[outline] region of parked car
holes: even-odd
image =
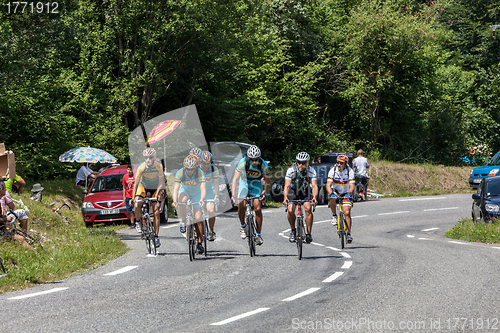
[[[82,213],[84,221],[88,226],[94,223],[126,222],[130,221],[129,215],[126,210],[125,202],[123,200],[123,187],[122,183],[123,177],[127,172],[127,165],[121,165],[119,166],[112,166],[105,169],[97,176],[90,188],[84,200],[82,207]],[[161,215],[161,222],[166,222],[168,218],[168,202],[166,199],[164,209]]]
[[[475,168],[471,171],[469,179],[469,185],[473,188],[478,188],[480,183],[482,179],[493,176],[500,175],[500,150],[492,157],[486,165]]]
[[[472,218],[475,224],[480,221],[489,222],[493,218],[500,218],[500,176],[496,176],[494,177],[484,178],[482,179],[477,192],[472,195],[473,202],[472,207]]]

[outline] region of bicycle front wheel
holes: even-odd
[[[187,237],[188,243],[189,257],[190,261],[193,261],[195,258],[195,253],[196,249],[195,248],[196,246],[194,236],[194,224],[190,223],[187,228]]]
[[[251,216],[247,221],[247,228],[248,230],[247,235],[249,247],[250,255],[252,258],[255,254],[255,223],[253,218]]]
[[[16,233],[24,238],[29,245],[33,245],[36,241],[36,239],[22,230],[17,228],[12,230]]]
[[[209,229],[208,224],[208,220],[206,219],[204,220],[203,229],[203,234],[204,256],[207,256],[207,241]]]
[[[303,238],[303,221],[301,217],[298,217],[297,219],[296,230],[296,242],[298,254],[298,259],[301,260],[302,256],[302,248],[304,239]]]
[[[338,232],[340,239],[341,245],[341,249],[344,249],[345,243],[345,234],[346,236],[345,227],[344,216],[342,212],[339,212],[338,227]]]

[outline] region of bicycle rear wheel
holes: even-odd
[[[157,251],[155,241],[155,237],[154,228],[153,224],[151,220],[149,220],[148,229],[149,247],[150,251],[149,253],[155,256],[157,255]]]
[[[250,217],[247,221],[247,227],[248,231],[247,234],[249,247],[250,255],[252,258],[255,254],[255,223],[253,217]]]
[[[33,245],[36,241],[36,239],[22,230],[15,228],[17,229],[13,229],[13,231],[24,238],[29,245]]]
[[[296,228],[296,241],[298,253],[298,259],[301,260],[302,256],[302,248],[304,239],[303,238],[303,221],[301,217],[297,217]]]

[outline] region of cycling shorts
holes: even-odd
[[[190,197],[193,204],[193,209],[201,209],[199,203],[201,199],[201,191],[197,191],[193,193],[190,192],[183,187],[181,187],[181,189],[179,191],[179,202],[183,201],[181,200],[182,194],[186,195],[189,199]]]
[[[251,180],[244,180],[240,179],[239,184],[239,188],[238,197],[242,197],[253,196],[251,197],[260,196],[262,193],[262,183],[261,179]]]
[[[344,197],[342,200],[342,206],[348,206],[352,207],[353,206],[353,202],[351,197]],[[333,193],[331,198],[336,200],[337,202],[338,196],[334,193]]]
[[[296,192],[294,189],[290,188],[288,192],[288,197],[287,195],[288,200],[307,200],[311,199],[311,188],[309,187],[304,191],[300,190]]]

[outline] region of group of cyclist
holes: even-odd
[[[208,240],[213,241],[217,238],[214,230],[215,220],[215,208],[219,201],[219,170],[213,163],[212,153],[194,147],[183,161],[183,166],[175,175],[172,203],[172,207],[176,208],[181,218],[180,232],[185,235],[187,209],[185,203],[190,199],[193,204],[193,213],[198,241],[197,252],[201,254],[204,250],[202,243],[203,233],[207,232]],[[255,214],[256,228],[255,245],[263,245],[262,230],[263,219],[262,207],[266,199],[266,193],[270,183],[270,173],[268,164],[262,158],[260,149],[254,145],[247,150],[246,155],[238,162],[232,182],[233,195],[230,202],[238,203],[238,215],[240,223],[240,237],[246,239],[245,208],[245,197],[255,197],[253,204]],[[312,243],[313,207],[317,204],[318,188],[316,171],[309,165],[310,155],[305,152],[300,152],[291,166],[287,171],[285,177],[283,204],[287,207],[287,218],[291,228],[289,241],[294,243],[296,238],[295,223],[295,213],[296,205],[291,201],[298,200],[309,200],[304,203],[306,228],[307,228],[305,243]],[[330,206],[332,213],[332,224],[338,224],[335,201],[342,196],[342,208],[345,218],[348,244],[352,242],[351,229],[351,208],[353,204],[352,195],[355,184],[354,171],[348,166],[348,157],[343,154],[337,157],[336,165],[329,170],[326,189],[330,197]],[[138,168],[134,185],[135,201],[135,222],[140,229],[141,207],[141,197],[157,197],[159,202],[167,197],[162,165],[156,159],[156,151],[152,148],[146,148],[143,153],[145,160]],[[161,246],[158,236],[160,217],[160,209],[164,207],[163,204],[154,205],[154,226],[156,247]],[[209,213],[209,231],[203,230],[203,208]],[[234,191],[238,187],[238,195],[234,198]]]

